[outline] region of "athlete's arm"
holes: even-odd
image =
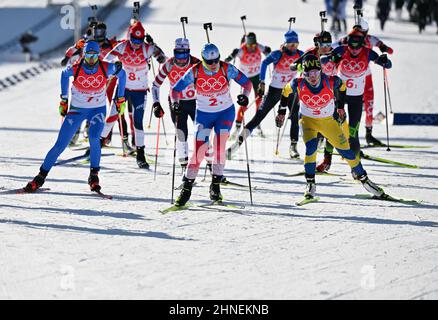
[[[64,69],[61,74],[61,97],[63,97],[67,98],[68,96],[69,82],[69,78],[73,76],[73,69],[71,66]]]
[[[169,72],[172,67],[172,60],[168,59],[162,66],[159,71],[154,80],[152,87],[152,92],[153,102],[159,102],[160,98],[159,97],[160,91],[160,87],[165,79],[166,79]]]
[[[265,81],[266,73],[267,68],[269,64],[278,62],[280,59],[282,54],[280,50],[277,50],[272,52],[262,61],[260,73],[260,81],[263,82]]]
[[[113,75],[117,77],[118,79],[118,86],[117,97],[122,97],[124,96],[126,81],[126,73],[122,66],[120,62],[115,64],[111,63],[108,64],[108,69],[107,74],[108,76]]]
[[[228,64],[228,80],[232,79],[240,85],[242,86],[243,90],[242,94],[243,94],[248,97],[251,91],[252,87],[252,82],[239,70],[234,66],[230,64],[229,66]]]

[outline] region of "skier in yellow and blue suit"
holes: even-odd
[[[290,94],[297,94],[299,99],[300,111],[302,117],[301,122],[303,130],[303,138],[306,148],[306,153],[304,165],[307,184],[304,196],[308,199],[315,199],[316,187],[315,179],[316,159],[316,155],[318,143],[317,135],[320,133],[337,149],[339,153],[348,163],[352,170],[353,178],[359,180],[367,191],[378,197],[384,196],[384,191],[369,179],[360,161],[359,155],[354,153],[350,147],[348,138],[344,132],[348,133],[348,129],[343,131],[342,125],[345,121],[346,114],[344,108],[346,89],[345,83],[338,76],[328,76],[321,72],[321,64],[318,58],[314,55],[308,54],[303,60],[302,64],[303,68],[303,72],[302,76],[293,80],[285,86],[282,92],[282,96],[276,119],[276,123],[277,127],[281,127],[284,122],[286,111],[288,98]]]

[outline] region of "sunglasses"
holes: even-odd
[[[208,65],[216,64],[219,63],[220,58],[218,57],[219,58],[206,60],[204,58],[204,62]]]

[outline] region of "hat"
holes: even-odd
[[[291,30],[290,30],[285,33],[285,35],[284,33],[285,43],[297,43],[299,42],[298,35],[295,31]]]

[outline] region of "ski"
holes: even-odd
[[[368,160],[373,161],[390,164],[397,166],[408,168],[412,168],[417,169],[421,168],[419,166],[395,161],[383,158],[371,156],[367,154],[362,153],[361,156],[361,158]]]
[[[50,190],[50,188],[40,188],[32,192],[25,191],[25,189],[23,188],[19,188],[17,189],[8,190],[4,191],[1,191],[0,194],[18,194],[35,193],[42,192]],[[6,188],[1,188],[2,190]]]
[[[183,206],[179,206],[173,205],[164,209],[159,210],[162,214],[166,214],[170,212],[174,212],[186,210],[193,206],[191,203],[188,203]]]
[[[100,191],[92,191],[94,195],[96,195],[102,197],[102,198],[111,200],[114,198],[110,195],[107,195],[103,193]]]
[[[301,206],[311,203],[317,202],[321,199],[319,197],[315,197],[313,198],[304,198],[304,199],[300,201],[295,203],[297,206]]]
[[[237,205],[226,202],[223,202],[223,200],[219,200],[217,201],[213,201],[206,204],[200,204],[195,206],[203,208],[216,207],[221,207],[233,209],[243,209],[246,207],[243,205]]]
[[[378,200],[386,201],[397,202],[407,204],[421,204],[422,202],[418,200],[411,199],[407,199],[397,198],[387,194],[384,194],[380,197],[374,196],[376,195],[366,194],[355,194],[355,197],[363,199],[367,199]]]
[[[391,143],[390,148],[413,149],[425,149],[433,147],[431,146],[410,145],[392,145]],[[360,147],[362,148],[372,148],[387,147],[386,143],[381,145],[364,145]]]
[[[326,172],[315,172],[316,175],[325,176],[346,176],[346,174],[340,174],[328,172],[324,171]],[[305,171],[302,171],[297,173],[291,174],[285,174],[284,176],[288,177],[303,176],[305,175]]]
[[[90,152],[88,149],[83,155],[73,157],[68,159],[62,160],[57,161],[54,165],[55,166],[61,165],[72,162],[83,159],[88,157]]]

